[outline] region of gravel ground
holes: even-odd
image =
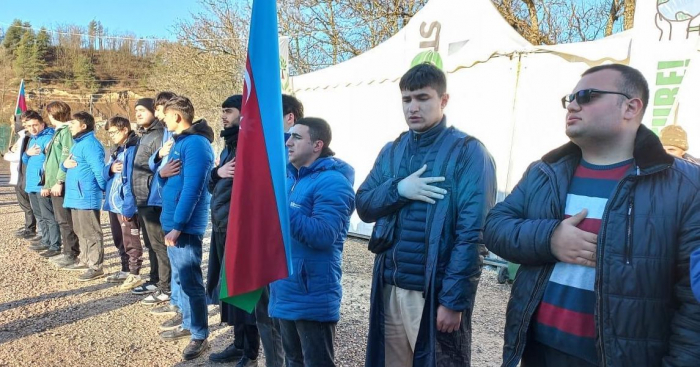
[[[90,282],[79,282],[75,279],[80,273],[61,271],[27,247],[27,242],[14,237],[13,232],[22,225],[23,214],[17,205],[13,186],[0,185],[0,300],[0,366],[80,366],[88,364],[106,366],[195,366],[210,365],[207,358],[209,353],[193,361],[181,362],[181,352],[188,341],[164,342],[158,338],[158,325],[168,318],[149,315],[147,306],[139,304],[141,298],[119,290],[117,285],[105,283],[103,279]],[[355,367],[363,365],[366,339],[372,266],[372,258],[363,241],[349,240],[346,245],[344,255],[343,298],[341,320],[337,328],[336,353],[339,366]],[[504,317],[510,286],[497,284],[495,271],[485,270],[479,288],[473,319],[473,338],[472,357],[474,366],[500,366]],[[211,351],[220,351],[232,342],[230,328],[218,325],[219,314],[212,309],[209,321],[212,333],[210,337]],[[105,272],[113,272],[119,269],[119,258],[113,245],[106,216],[102,215],[105,238]],[[1,162],[0,172],[8,172],[7,162]],[[8,182],[8,176],[0,174],[0,182]],[[144,274],[148,272],[146,256]]]

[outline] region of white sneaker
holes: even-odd
[[[141,304],[148,305],[154,305],[165,302],[170,301],[170,296],[167,294],[158,290],[141,301]]]
[[[111,283],[121,283],[125,280],[126,280],[130,273],[126,272],[120,271],[110,275],[106,278],[106,282]]]
[[[139,286],[144,283],[144,282],[139,275],[130,274],[129,273],[127,277],[120,286],[121,291],[122,290],[129,290]]]

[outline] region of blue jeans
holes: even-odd
[[[61,240],[59,226],[55,219],[52,205],[50,197],[43,197],[38,193],[29,193],[30,204],[39,225],[39,232],[41,235],[41,244],[48,247],[52,250],[61,250]]]
[[[201,266],[202,258],[202,246],[203,236],[181,233],[177,240],[176,246],[168,246],[168,254],[171,261],[172,277],[172,294],[176,295],[183,318],[183,328],[191,331],[191,339],[196,340],[206,339],[209,335],[207,306]]]
[[[174,263],[173,256],[173,251],[177,247],[167,246],[167,252],[168,256],[171,266],[171,270],[170,299],[170,304],[177,307],[182,311],[182,307],[179,300],[181,291],[179,283],[179,276],[178,271],[176,267],[172,265]],[[200,258],[201,260],[201,253]]]
[[[295,321],[279,319],[279,321],[287,367],[334,367],[334,345],[336,322],[323,322],[299,320]]]

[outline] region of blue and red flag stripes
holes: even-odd
[[[286,155],[283,130],[276,2],[272,0],[255,0],[253,4],[243,96],[241,125],[237,150],[235,174],[222,270],[220,295],[222,300],[249,312],[253,311],[264,287],[273,281],[288,277],[290,235],[285,182],[286,178]]]

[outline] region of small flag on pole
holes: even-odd
[[[265,286],[274,281],[288,277],[290,236],[286,188],[286,150],[284,144],[281,98],[281,89],[276,0],[254,0],[253,4],[244,83],[241,125],[236,160],[236,174],[234,179],[221,278],[220,299],[248,312],[253,311]]]
[[[15,112],[15,115],[20,115],[27,110],[26,98],[25,93],[25,86],[24,81],[22,78],[21,82],[17,100]]]

